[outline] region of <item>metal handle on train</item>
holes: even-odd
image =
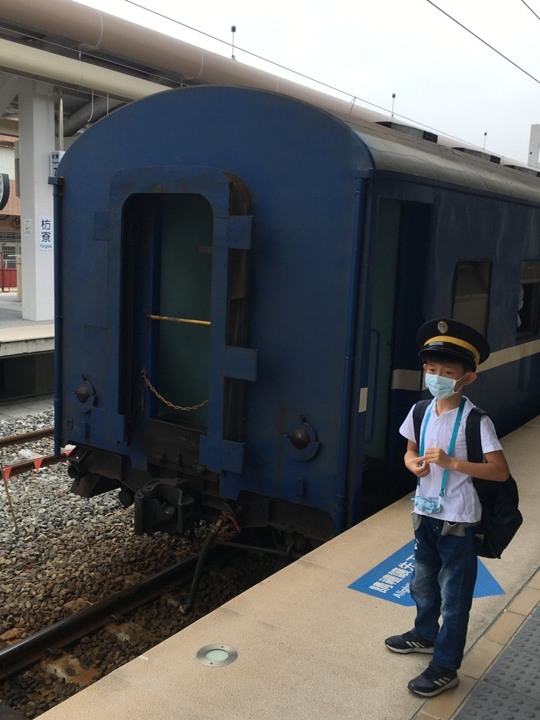
[[[373,389],[368,396],[368,403],[371,402],[371,410],[369,413],[369,434],[364,433],[364,441],[369,442],[373,439],[375,430],[375,419],[377,404],[377,393],[376,391],[378,383],[381,337],[380,332],[373,327],[370,331],[370,336],[374,337],[375,341],[375,361],[373,366],[371,357],[373,344],[370,337],[369,352],[368,383]],[[370,382],[371,370],[374,366],[373,379],[372,383]],[[368,429],[368,415],[366,412],[366,422],[365,429]]]

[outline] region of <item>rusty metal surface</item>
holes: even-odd
[[[22,444],[47,437],[52,437],[54,429],[51,427],[16,435],[13,435],[0,438],[0,447],[6,447],[12,445]]]

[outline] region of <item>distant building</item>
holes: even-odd
[[[0,211],[0,292],[17,286],[17,262],[20,258],[21,249],[20,244],[21,240],[20,231],[20,198],[16,195],[15,178],[15,157],[14,144],[15,138],[0,135],[0,174],[5,178],[9,178],[9,197],[6,204]]]
[[[531,126],[531,131],[529,149],[529,155],[528,164],[536,168],[540,168],[540,124],[536,124]]]

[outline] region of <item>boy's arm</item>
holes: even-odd
[[[503,482],[507,480],[510,474],[509,468],[506,459],[502,450],[490,452],[484,455],[485,462],[481,463],[472,463],[466,460],[459,459],[448,456],[445,452],[438,448],[428,448],[423,458],[418,458],[417,462],[425,461],[426,465],[432,462],[448,470],[458,472],[481,479]]]
[[[422,460],[418,460],[418,451],[419,449],[417,443],[412,441],[408,440],[407,446],[407,450],[404,456],[404,461],[406,468],[418,477],[423,477],[430,473],[429,465]]]

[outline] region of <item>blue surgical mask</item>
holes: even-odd
[[[456,379],[432,374],[425,374],[425,383],[427,388],[436,399],[445,399],[451,397],[455,392],[455,387],[457,382],[463,378]]]

